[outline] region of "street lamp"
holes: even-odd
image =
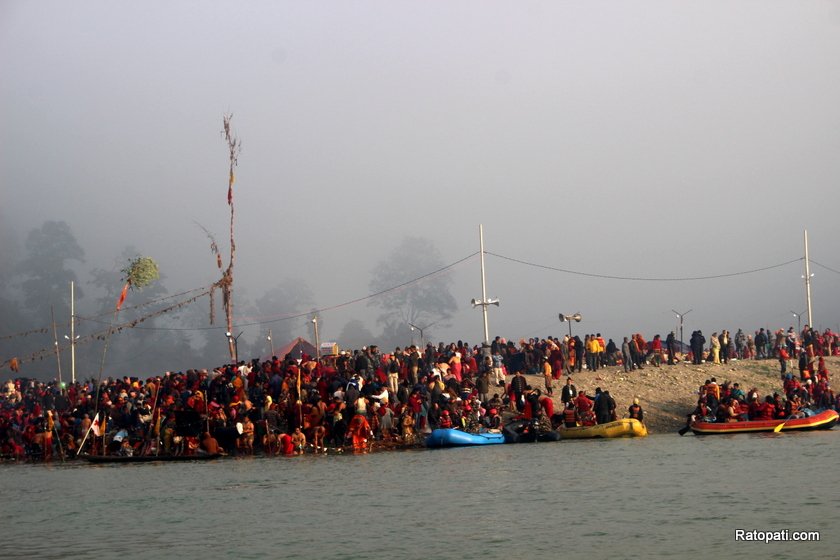
[[[559,318],[561,322],[569,322],[569,337],[572,337],[571,321],[580,322],[582,318],[581,314],[578,312],[573,315],[566,315],[562,313],[559,314]]]
[[[801,317],[805,312],[806,314],[807,310],[804,311],[799,313],[792,311],[790,311],[795,318],[796,318],[798,323],[797,332],[797,336],[800,336],[801,332]]]
[[[315,343],[316,351],[316,359],[320,361],[320,344],[318,326],[318,318],[316,315],[311,321],[314,326]]]
[[[273,359],[274,355],[274,349],[271,329],[269,329],[266,339],[269,343],[270,347],[270,354]]]
[[[807,312],[808,322],[813,328],[813,320],[811,306],[811,299],[810,290],[811,280],[814,276],[814,273],[808,273],[800,277],[805,280],[806,288],[806,301],[808,309],[799,314],[800,316]],[[800,328],[797,334],[802,333]],[[806,260],[806,268],[807,266],[807,258]]]
[[[239,362],[238,347],[238,339],[243,333],[242,331],[234,337],[230,331],[225,333],[227,338],[229,342],[232,341],[234,346],[234,362],[237,363]]]
[[[75,385],[75,345],[76,341],[79,337],[75,335],[75,322],[76,324],[75,307],[74,283],[71,279],[70,286],[70,297],[71,313],[70,332],[70,336],[65,335],[71,342],[71,383]]]
[[[420,332],[420,348],[424,348],[424,331],[434,325],[441,321],[436,321],[423,327],[417,326],[409,322],[408,324],[412,331],[417,330]],[[498,305],[498,302],[495,304]]]
[[[75,348],[76,342],[80,337],[80,335],[75,335],[69,336],[65,334],[64,338],[70,341],[71,347],[71,383],[75,385]]]
[[[810,272],[809,259],[808,239],[807,230],[804,230],[804,266],[805,264],[803,279],[805,280],[806,298],[808,321],[811,327],[814,327],[814,323],[812,311],[811,290],[811,280],[814,275]]]
[[[677,311],[672,309],[672,310],[676,315],[679,320],[680,338],[680,352],[683,352],[683,327],[684,317],[694,309],[691,309],[681,313]]]
[[[486,289],[486,281],[484,259],[485,252],[484,250],[483,229],[483,225],[479,224],[480,250],[480,260],[481,282],[482,294],[480,300],[474,298],[471,302],[473,307],[482,306],[484,334],[484,343],[489,345],[489,331],[487,311],[487,306],[492,305],[499,306],[499,299],[487,298]]]

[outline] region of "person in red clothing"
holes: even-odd
[[[817,372],[818,380],[825,380],[827,383],[829,380],[829,373],[825,364],[824,358],[821,355],[818,360],[818,365]]]
[[[286,456],[291,456],[295,454],[295,450],[291,435],[284,433],[280,439],[280,445],[282,454]]]
[[[478,363],[474,353],[469,355],[464,365],[464,372],[468,378],[473,378],[477,376],[479,370]]]
[[[368,451],[368,440],[371,434],[371,428],[364,414],[356,414],[351,421],[347,433],[347,437],[352,437],[352,441],[354,452],[364,452]]]
[[[596,423],[596,419],[593,410],[593,401],[586,396],[583,390],[581,390],[574,402],[578,413],[578,419],[581,425],[586,426],[594,426]]]
[[[662,344],[660,335],[656,334],[653,339],[651,343],[652,356],[652,360],[655,367],[660,367],[662,360]]]
[[[768,395],[763,402],[756,407],[754,414],[751,418],[755,420],[773,420],[776,414],[776,407],[772,396]]]
[[[586,396],[584,391],[580,390],[577,396],[574,401],[575,407],[579,413],[583,413],[592,410],[593,405],[593,401]]]
[[[196,391],[192,397],[188,401],[188,405],[200,414],[207,414],[207,405],[203,395],[202,391]]]
[[[456,351],[453,355],[448,362],[450,366],[450,372],[460,384],[462,380],[462,368],[461,353]]]
[[[798,380],[790,374],[786,374],[785,382],[783,386],[785,394],[788,398],[799,390],[801,386]]]
[[[576,427],[578,422],[577,413],[571,400],[566,403],[566,407],[563,413],[563,422],[565,427],[569,428]]]

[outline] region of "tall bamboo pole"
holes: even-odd
[[[233,332],[233,274],[235,258],[235,245],[234,232],[235,216],[233,200],[233,187],[235,180],[235,175],[234,171],[237,165],[240,148],[240,141],[232,134],[230,123],[233,115],[229,114],[223,117],[224,135],[229,151],[229,179],[228,202],[230,209],[230,248],[229,263],[221,281],[223,296],[223,303],[226,315],[227,332]],[[229,350],[232,362],[237,359],[234,340],[228,336]]]
[[[57,363],[57,369],[59,386],[59,390],[61,390],[62,381],[60,356],[58,340],[57,335],[57,330],[54,313],[54,308],[51,304],[51,316],[54,338],[54,344]]]

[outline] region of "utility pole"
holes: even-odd
[[[480,240],[480,264],[481,274],[482,296],[481,300],[473,299],[471,302],[473,307],[482,306],[484,333],[484,342],[485,344],[489,343],[489,331],[487,309],[487,305],[494,305],[499,306],[499,299],[488,299],[486,296],[486,281],[484,261],[483,225],[480,224],[479,228]]]
[[[420,327],[409,322],[408,325],[412,331],[417,330],[420,332],[420,348],[424,348],[424,331],[434,325],[440,321],[436,321],[423,327]],[[412,336],[412,344],[413,342],[413,334]]]
[[[57,362],[57,368],[59,385],[59,389],[63,388],[62,387],[61,365],[59,348],[57,334],[57,330],[54,313],[54,309],[51,304],[51,315],[54,338],[54,344]]]
[[[680,339],[680,352],[683,352],[683,326],[684,316],[693,311],[691,309],[682,313],[672,309],[672,311],[676,314],[679,319]]]
[[[487,298],[486,293],[486,282],[484,258],[483,226],[481,223],[479,227],[480,239],[480,261],[482,294],[482,301],[486,302]],[[487,309],[486,303],[482,305],[484,333],[484,342],[489,343],[489,331]]]
[[[812,311],[810,284],[812,275],[810,272],[809,263],[808,236],[806,230],[804,230],[804,240],[805,262],[805,273],[804,277],[805,281],[806,297],[809,327],[810,326],[813,330],[814,326]]]
[[[316,359],[320,361],[320,343],[318,327],[318,319],[316,315],[312,320],[314,327],[315,344],[316,352]]]
[[[71,279],[70,285],[71,305],[71,322],[70,329],[71,351],[71,383],[76,384],[75,367],[75,346],[76,344],[75,329],[74,283]]]

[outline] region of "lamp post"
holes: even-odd
[[[683,334],[684,336],[683,329],[684,317],[694,309],[691,309],[681,313],[677,311],[672,309],[672,310],[676,315],[679,320],[680,338],[680,352],[683,352]]]
[[[480,240],[480,262],[482,293],[482,297],[480,300],[475,298],[471,300],[473,308],[480,306],[482,307],[483,316],[484,338],[484,343],[489,343],[489,332],[487,310],[487,306],[492,305],[499,306],[499,299],[486,298],[486,279],[484,261],[483,225],[480,224],[479,228]]]
[[[423,327],[417,326],[409,322],[408,324],[412,331],[417,330],[420,332],[420,348],[424,348],[424,331],[434,325],[441,321],[436,321]],[[495,304],[498,305],[498,303]]]
[[[64,338],[70,341],[71,349],[71,383],[75,385],[75,348],[76,342],[80,337],[80,335],[73,335],[69,336],[65,334]],[[71,333],[73,333],[73,328],[71,323]]]
[[[581,314],[578,312],[573,315],[566,315],[562,313],[559,314],[559,318],[561,322],[569,322],[569,337],[572,338],[572,334],[571,323],[572,321],[576,322],[580,322],[582,318]]]
[[[75,384],[76,381],[75,376],[75,345],[76,341],[79,337],[75,336],[75,306],[74,285],[74,281],[70,281],[71,314],[70,337],[64,336],[71,341],[71,383]]]
[[[318,318],[316,315],[311,321],[314,326],[315,345],[316,351],[316,359],[320,361],[320,344],[318,326]]]
[[[274,349],[271,329],[269,329],[266,339],[269,343],[271,356],[273,359],[274,355]]]
[[[805,281],[806,299],[808,318],[808,324],[813,328],[814,326],[812,310],[811,293],[811,279],[814,275],[810,272],[809,263],[808,236],[806,230],[804,230],[804,263],[805,267],[804,274],[802,277]]]
[[[423,344],[423,333],[424,329],[416,326],[411,323],[408,323],[412,332],[416,330],[420,331],[420,345],[421,349],[424,345]],[[414,343],[413,334],[412,336],[412,346]]]
[[[807,310],[799,313],[792,311],[790,311],[795,318],[796,318],[798,323],[797,328],[797,336],[800,336],[801,332],[801,318],[803,314],[807,312]]]
[[[61,371],[61,364],[59,346],[57,336],[57,328],[54,315],[54,309],[51,304],[51,319],[54,338],[54,345],[57,363],[57,368],[59,387],[61,389],[63,384],[62,380]]]
[[[230,331],[227,331],[226,334],[228,341],[233,343],[234,351],[234,363],[239,363],[238,346],[238,339],[243,333],[242,331],[234,337]]]

